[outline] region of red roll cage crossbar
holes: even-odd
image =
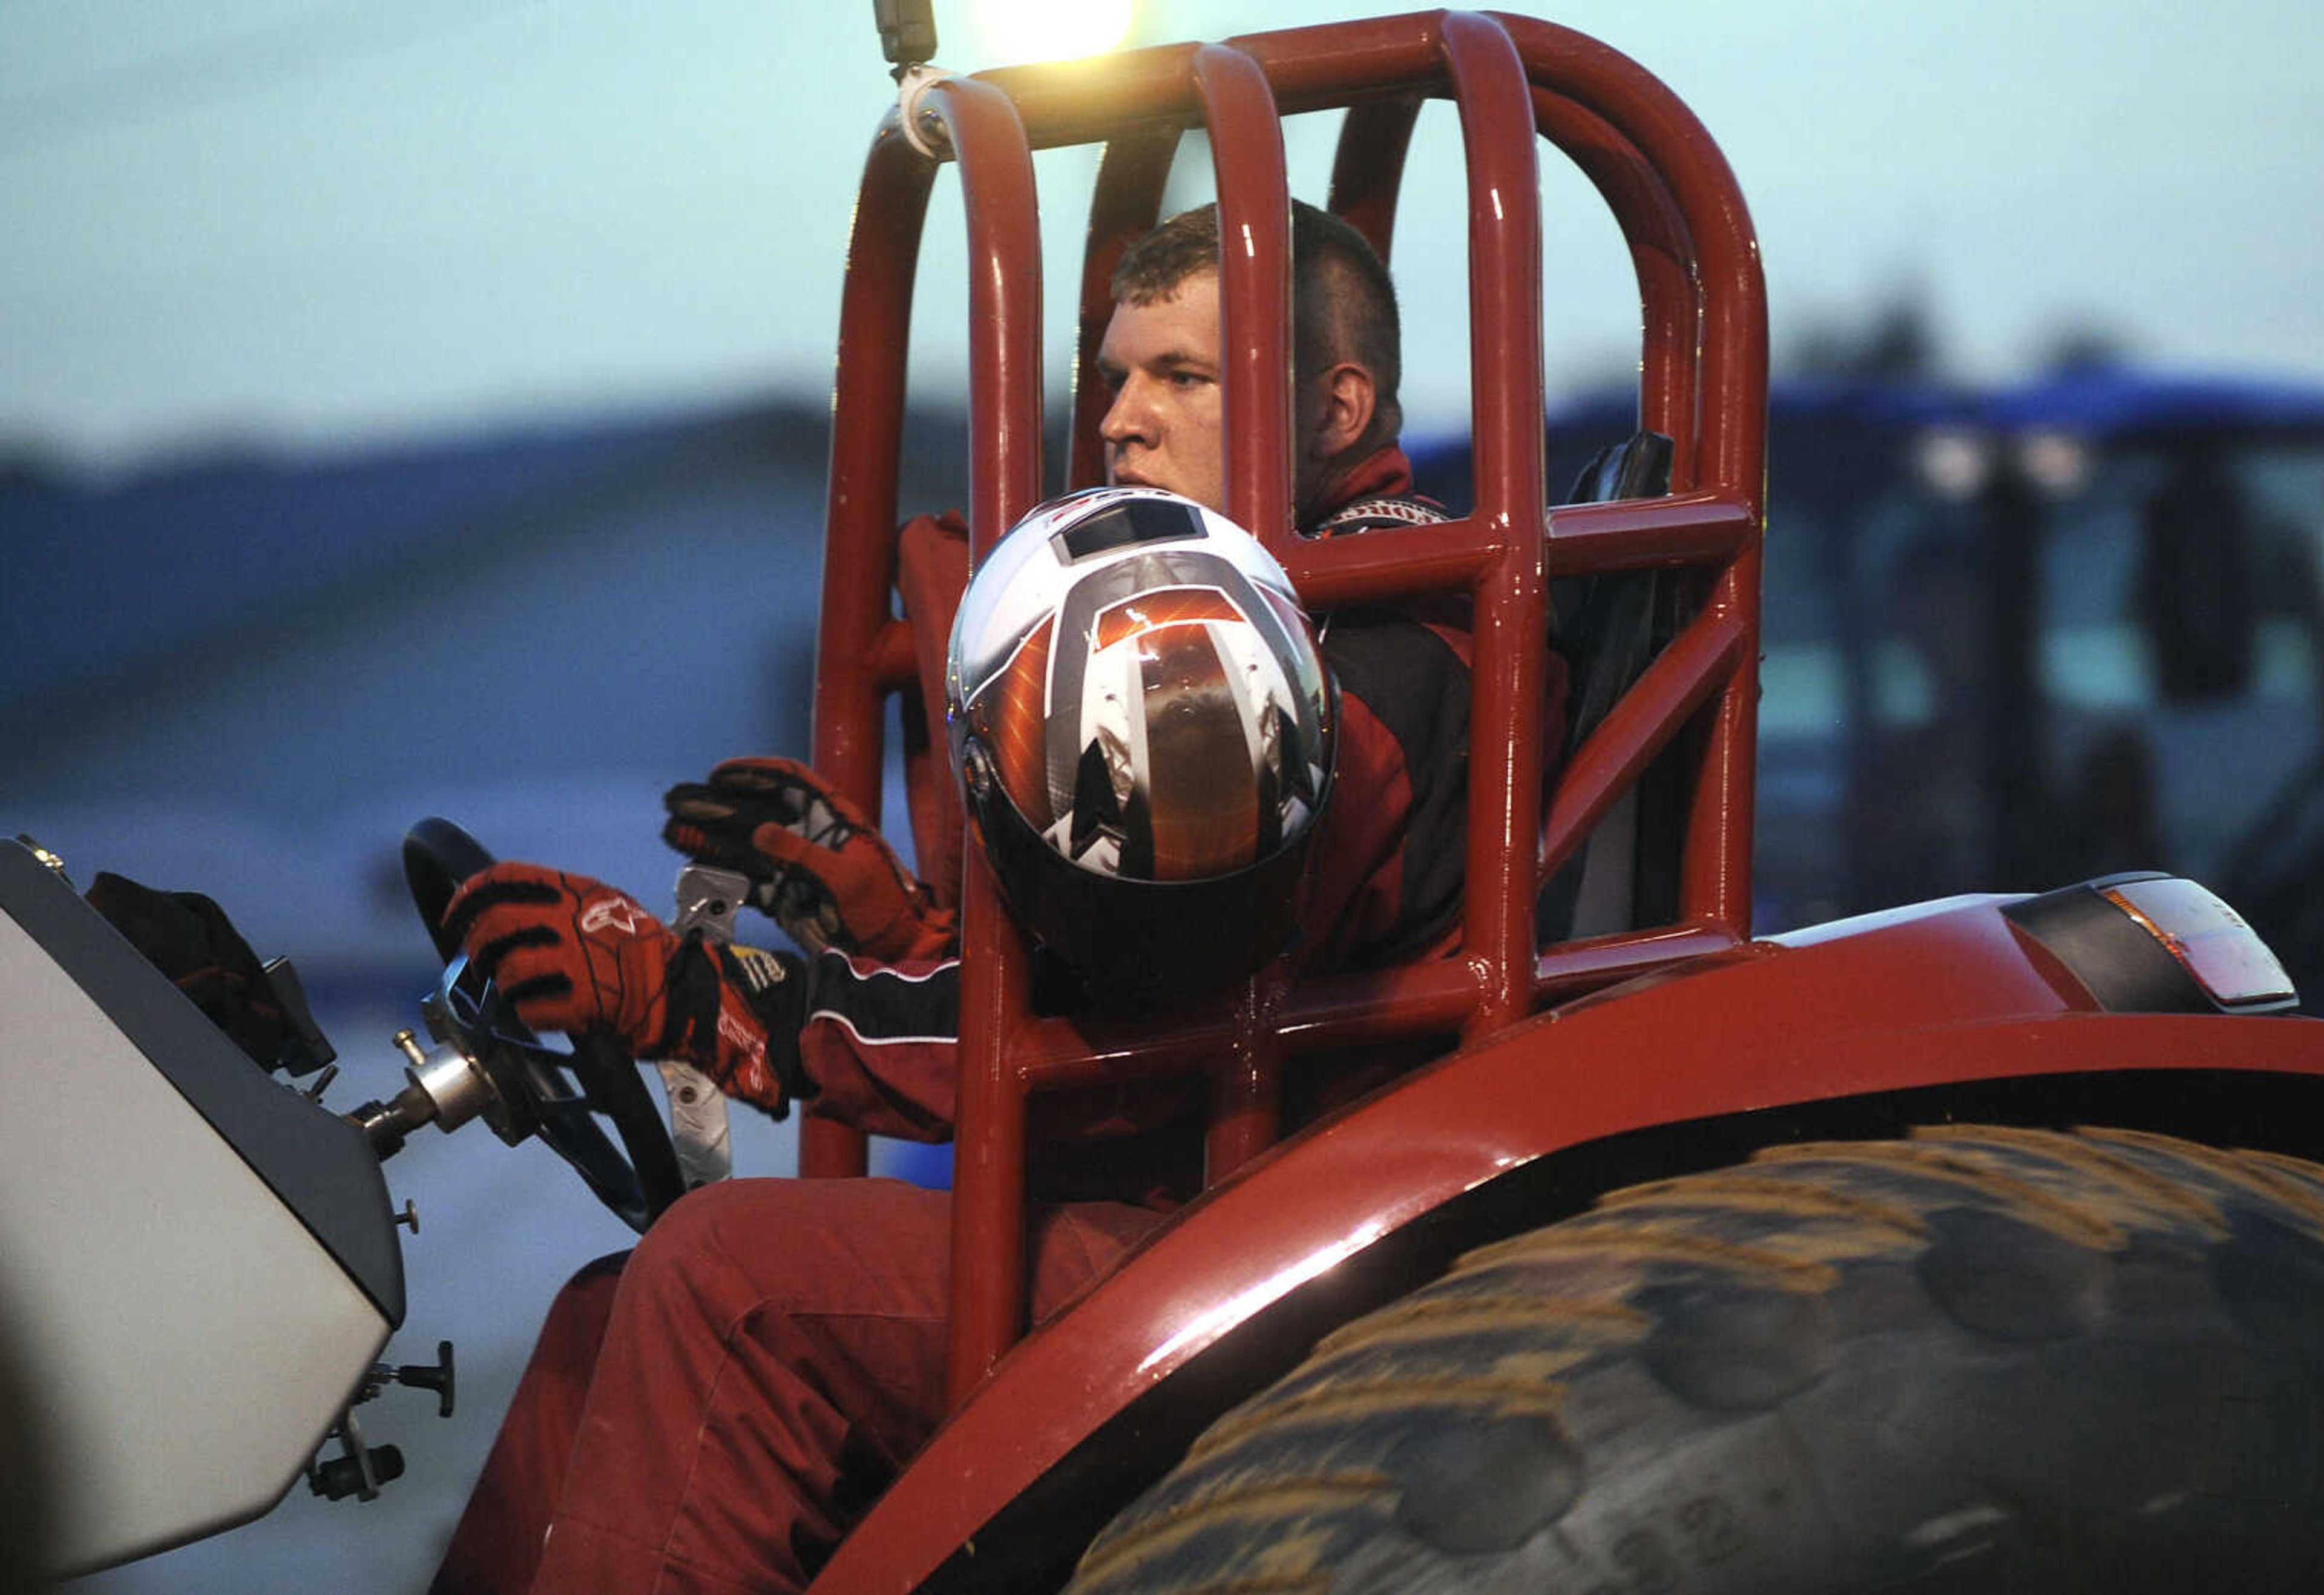
[[[939,148],[959,167],[969,235],[971,549],[978,558],[1042,496],[1041,254],[1033,149],[1103,143],[1086,235],[1069,486],[1103,479],[1094,353],[1111,308],[1107,281],[1125,244],[1154,224],[1181,133],[1208,129],[1221,211],[1228,511],[1281,558],[1311,610],[1452,591],[1473,599],[1473,700],[1462,954],[1455,959],[1292,983],[1266,971],[1234,997],[1130,1032],[1034,1015],[1025,949],[980,859],[965,865],[949,1381],[957,1403],[1023,1331],[1028,1101],[1034,1093],[1102,1079],[1198,1070],[1210,1079],[1209,1178],[1214,1181],[1275,1141],[1282,1062],[1292,1055],[1416,1035],[1480,1039],[1555,1001],[1748,936],[1766,368],[1764,285],[1750,222],[1726,161],[1692,114],[1661,84],[1623,56],[1563,27],[1508,14],[1436,12],[1138,51],[1099,60],[942,78],[923,93],[918,143],[892,114],[874,138],[862,182],[843,300],[813,736],[816,767],[877,816],[887,695],[918,687],[910,630],[893,610],[907,341],[919,238]],[[1328,202],[1388,254],[1405,153],[1420,103],[1434,97],[1455,103],[1466,155],[1475,510],[1457,521],[1331,542],[1301,539],[1293,530],[1287,190],[1280,117],[1345,106]],[[1640,424],[1675,441],[1670,496],[1545,510],[1538,137],[1567,152],[1616,214],[1634,263],[1643,315]],[[1536,897],[1609,807],[1688,725],[1703,726],[1683,843],[1678,914],[1670,924],[1538,947]],[[1696,571],[1688,621],[1542,792],[1549,578],[1658,567]],[[825,1177],[864,1171],[862,1135],[812,1119],[802,1129],[801,1173]]]

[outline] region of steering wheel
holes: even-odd
[[[641,1234],[686,1189],[675,1148],[634,1059],[610,1032],[595,1029],[573,1037],[569,1053],[548,1046],[517,1017],[514,1007],[467,959],[459,941],[443,929],[443,912],[463,881],[496,861],[473,836],[449,820],[431,816],[412,826],[402,844],[402,865],[414,902],[447,970],[429,1005],[430,1017],[457,1033],[452,1037],[484,1067],[501,1098],[507,1122],[494,1126],[511,1142],[534,1133],[570,1166],[609,1210]],[[619,1147],[596,1120],[611,1121]]]

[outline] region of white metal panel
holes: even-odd
[[[271,1507],[293,1482],[386,1340],[390,1326],[346,1273],[68,974],[13,920],[0,914],[0,1313],[42,1415],[49,1480],[61,1507],[51,1542],[66,1572],[110,1564],[239,1523]]]

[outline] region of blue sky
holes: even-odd
[[[866,4],[678,0],[647,9],[604,0],[18,0],[0,10],[0,207],[13,237],[0,258],[0,448],[114,465],[217,442],[338,447],[511,421],[827,387],[846,224],[861,155],[890,92]],[[1669,80],[1720,137],[1751,202],[1767,262],[1777,349],[1907,291],[1925,297],[1955,366],[1970,375],[2018,372],[2067,325],[2098,327],[2162,363],[2312,373],[2324,370],[2324,297],[2314,290],[2307,236],[2324,207],[2324,110],[2314,93],[2324,34],[2305,7],[2259,0],[2145,15],[2088,0],[1954,7],[1764,0],[1750,5],[1582,0],[1546,13],[1609,41]],[[1571,383],[1613,369],[1627,340],[1623,259],[1585,194],[1563,174],[1551,180],[1552,382]],[[1392,5],[1146,0],[1137,36],[1171,39],[1402,9]],[[1417,349],[1457,344],[1462,265],[1407,222],[1398,260]],[[927,297],[915,358],[936,383],[960,368],[957,287]],[[938,0],[945,61],[967,69],[994,63],[970,0]],[[1462,373],[1418,362],[1411,396],[1418,417],[1456,412]],[[1077,211],[1087,162],[1059,154],[1040,166],[1047,202]],[[1305,134],[1293,140],[1295,185],[1320,189],[1324,153]],[[1419,170],[1452,171],[1446,129],[1424,125]],[[931,265],[953,260],[958,227],[940,189]]]

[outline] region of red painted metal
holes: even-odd
[[[1573,756],[1544,825],[1540,851],[1546,869],[1554,871],[1568,859],[1611,804],[1667,745],[1689,715],[1734,673],[1751,639],[1725,612],[1714,608],[1701,614],[1655,659],[1634,690],[1613,709]]]
[[[948,80],[930,95],[960,169],[969,234],[970,315],[971,549],[978,560],[1042,497],[1040,235],[1030,150],[1009,97],[973,78]],[[1019,1331],[1025,1262],[1024,1196],[1027,1103],[1001,1064],[1010,1026],[1029,1009],[1025,952],[980,858],[964,874],[964,935],[982,953],[963,966],[954,1242],[955,1257],[977,1257],[984,1266],[953,1270],[948,1387],[958,1400]]]
[[[1418,94],[1402,94],[1351,105],[1342,122],[1327,200],[1328,207],[1363,234],[1384,262],[1392,261],[1395,207],[1410,138],[1424,99]]]
[[[876,138],[866,166],[850,244],[842,309],[826,510],[826,537],[811,743],[814,766],[876,820],[880,813],[884,694],[893,678],[873,662],[885,659],[899,507],[896,484],[905,410],[905,362],[891,347],[908,329],[920,237],[934,164],[911,149],[891,117]],[[864,1138],[845,1126],[809,1119],[801,1123],[800,1173],[817,1178],[862,1174],[867,1165]]]
[[[1022,1330],[1027,1247],[1025,1205],[1028,1092],[1007,1062],[1008,1050],[1030,1006],[1027,954],[1003,909],[983,859],[969,859],[964,874],[964,937],[982,954],[964,961],[961,982],[960,1049],[962,1063],[955,1133],[947,1390],[955,1406],[965,1397]]]
[[[1525,68],[1507,33],[1485,17],[1452,13],[1441,18],[1441,49],[1459,111],[1468,178],[1471,380],[1475,512],[1498,545],[1495,561],[1475,591],[1472,628],[1473,676],[1463,946],[1485,989],[1462,1033],[1471,1040],[1505,1027],[1530,1012],[1538,873],[1534,867],[1545,750],[1541,727],[1549,650],[1538,180],[1533,110]]]
[[[972,551],[980,560],[1005,531],[1042,498],[1041,259],[1039,218],[1031,153],[1013,106],[1003,93],[973,78],[952,78],[939,85],[928,98],[947,135],[963,183],[969,245],[970,430],[976,442],[971,456],[969,515]]]
[[[1279,123],[1266,78],[1251,57],[1223,46],[1204,45],[1194,55],[1194,77],[1214,148],[1223,152],[1216,162],[1221,260],[1222,382],[1225,413],[1226,512],[1279,555],[1293,537],[1291,484],[1291,335],[1288,193]]]
[[[1214,1183],[1261,1153],[1280,1138],[1282,1074],[1286,1050],[1281,1033],[1280,1014],[1284,984],[1279,973],[1267,970],[1246,982],[1234,1006],[1232,1032],[1212,1056],[1225,1058],[1224,1064],[1209,1063],[1210,1095],[1205,1139],[1205,1179]]]
[[[1439,1062],[1385,1097],[1286,1145],[1203,1199],[1088,1296],[1015,1349],[846,1544],[815,1587],[821,1592],[910,1589],[1074,1443],[1231,1328],[1311,1277],[1459,1194],[1540,1157],[1629,1129],[1784,1104],[1974,1080],[2162,1069],[2323,1073],[2314,1021],[2102,1015],[2009,928],[1992,899],[1968,899],[1868,933],[1796,948],[1749,943],[1652,990],[1555,1010]],[[1745,1045],[1706,1046],[1705,1036],[1734,1036],[1738,1012],[1756,1019]]]
[[[1645,318],[1642,335],[1640,425],[1678,439],[1693,430],[1680,407],[1692,399],[1690,378],[1699,318],[1692,279],[1692,252],[1681,215],[1658,174],[1632,145],[1602,119],[1566,97],[1535,88],[1532,97],[1539,127],[1590,179],[1620,226],[1630,252]],[[1674,481],[1683,484],[1692,480],[1692,460],[1683,456],[1674,461]]]
[[[1123,130],[1107,142],[1093,188],[1085,238],[1078,327],[1068,490],[1102,484],[1105,475],[1103,446],[1098,430],[1111,398],[1096,370],[1096,356],[1113,309],[1110,280],[1127,244],[1154,226],[1180,133],[1174,125],[1151,125]]]
[[[1225,152],[1216,162],[1221,260],[1221,318],[1227,513],[1279,557],[1294,543],[1292,300],[1288,189],[1279,121],[1267,78],[1252,57],[1224,46],[1204,45],[1194,54],[1194,81],[1214,147]],[[1247,982],[1237,1006],[1233,1037],[1213,1065],[1205,1150],[1206,1177],[1221,1178],[1278,1139],[1283,1052],[1268,1020],[1279,999],[1279,978],[1265,973]]]
[[[1127,1074],[1192,1068],[1211,1075],[1214,1177],[1272,1141],[1285,1057],[1393,1036],[1491,1037],[1551,999],[1739,940],[1748,933],[1750,704],[1756,691],[1757,521],[1764,439],[1765,317],[1756,250],[1731,176],[1692,116],[1635,64],[1576,33],[1525,19],[1436,12],[1132,52],[1091,68],[1014,69],[940,83],[923,101],[963,185],[970,239],[972,545],[980,556],[1040,493],[1039,248],[1031,149],[1098,140],[1108,146],[1087,223],[1070,480],[1087,483],[1102,470],[1091,360],[1111,303],[1104,284],[1124,243],[1153,220],[1180,130],[1209,129],[1221,194],[1230,510],[1277,547],[1312,607],[1448,590],[1472,597],[1476,651],[1464,960],[1284,988],[1276,975],[1136,1035],[1106,1036],[1029,1012],[1023,946],[976,860],[964,871],[965,946],[954,1249],[953,1390],[972,1389],[1021,1328],[1026,1098],[1033,1092]],[[1430,96],[1454,103],[1467,162],[1477,509],[1462,521],[1333,544],[1292,539],[1287,219],[1279,115],[1347,105],[1333,194],[1385,245],[1416,106]],[[913,679],[889,605],[904,355],[918,239],[933,167],[890,120],[867,161],[843,318],[815,757],[867,809],[879,798],[880,696]],[[1537,133],[1569,150],[1609,201],[1630,244],[1641,300],[1644,418],[1676,439],[1681,493],[1653,503],[1545,513]],[[1679,922],[1567,948],[1536,947],[1532,910],[1543,867],[1563,858],[1645,761],[1697,720],[1710,727],[1686,849]],[[1700,569],[1703,613],[1599,730],[1545,804],[1540,734],[1550,576],[1654,565]],[[860,1170],[861,1140],[811,1123],[802,1166],[815,1175]]]

